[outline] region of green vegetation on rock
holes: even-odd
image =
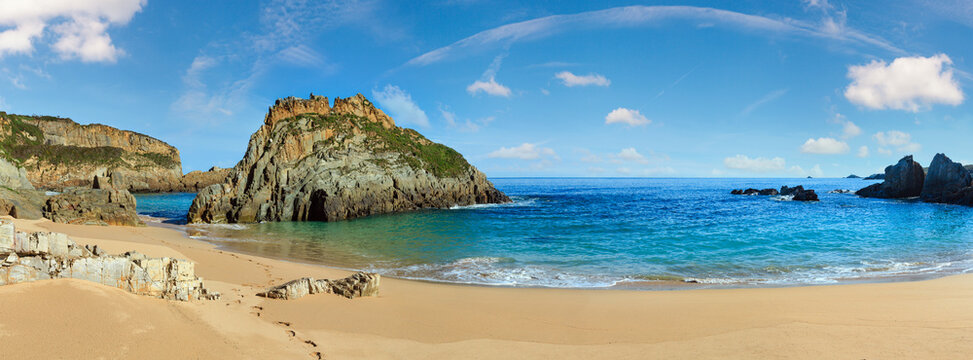
[[[337,134],[348,136],[354,135],[354,128],[365,134],[369,138],[367,142],[373,149],[398,154],[400,160],[409,166],[416,169],[423,169],[438,177],[459,177],[466,173],[471,166],[460,153],[444,145],[430,141],[414,130],[397,127],[386,128],[381,124],[356,115],[346,114],[331,114],[327,115],[313,114],[304,114],[294,118],[286,119],[287,132],[293,135],[301,130],[301,121],[306,121],[312,131],[324,128],[332,129]],[[325,141],[325,145],[333,147],[335,136]],[[380,161],[375,163],[381,166],[385,163]]]
[[[31,116],[11,114],[0,111],[0,155],[5,159],[21,165],[29,159],[34,158],[41,162],[53,164],[62,164],[71,165],[90,164],[101,166],[121,165],[126,152],[121,148],[105,146],[99,147],[83,147],[67,145],[46,145],[44,132],[37,126],[28,121],[46,121],[71,122],[71,119],[49,116]],[[158,153],[139,153],[134,154],[144,159],[144,163],[157,165],[168,168],[179,165],[175,159],[169,155]]]

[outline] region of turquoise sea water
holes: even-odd
[[[855,179],[493,179],[496,186],[516,200],[512,204],[471,206],[444,210],[428,210],[330,223],[270,223],[246,225],[211,225],[186,227],[192,237],[208,240],[230,250],[352,269],[370,270],[397,277],[473,284],[558,287],[654,286],[682,281],[720,286],[774,286],[931,277],[973,270],[973,208],[898,200],[863,199],[851,194],[829,194],[834,189],[856,190],[874,182]],[[182,221],[194,194],[137,195],[140,214]],[[793,202],[781,197],[729,195],[730,189],[775,187],[801,185],[819,192],[820,203]]]

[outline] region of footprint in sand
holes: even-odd
[[[281,321],[277,321],[276,324],[281,325],[286,327],[290,327],[291,325],[291,323],[289,322]]]
[[[321,352],[314,352],[310,354],[314,359],[324,359],[323,356]]]

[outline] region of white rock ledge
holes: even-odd
[[[129,252],[122,255],[106,255],[97,247],[82,247],[62,233],[45,232],[25,233],[16,231],[11,221],[0,218],[0,285],[14,284],[39,280],[65,278],[81,279],[119,288],[135,294],[165,299],[185,301],[205,299],[214,300],[220,297],[220,293],[207,291],[203,286],[201,278],[195,276],[194,263],[184,260],[168,258],[150,258],[135,252]]]

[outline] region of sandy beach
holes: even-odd
[[[194,260],[206,286],[223,293],[221,300],[184,303],[132,295],[121,290],[79,280],[53,280],[0,287],[0,342],[9,358],[309,358],[346,359],[369,358],[407,359],[616,358],[769,358],[802,359],[837,358],[871,359],[918,358],[961,358],[973,351],[973,275],[961,275],[925,281],[783,288],[658,291],[497,288],[441,284],[384,278],[379,297],[350,300],[325,293],[291,301],[263,299],[254,295],[268,286],[303,276],[334,278],[348,276],[346,271],[226,252],[204,242],[190,239],[177,230],[152,226],[139,228],[63,225],[44,220],[14,220],[19,231],[53,231],[67,233],[80,244],[96,244],[113,253],[134,250],[153,256],[169,256]]]

